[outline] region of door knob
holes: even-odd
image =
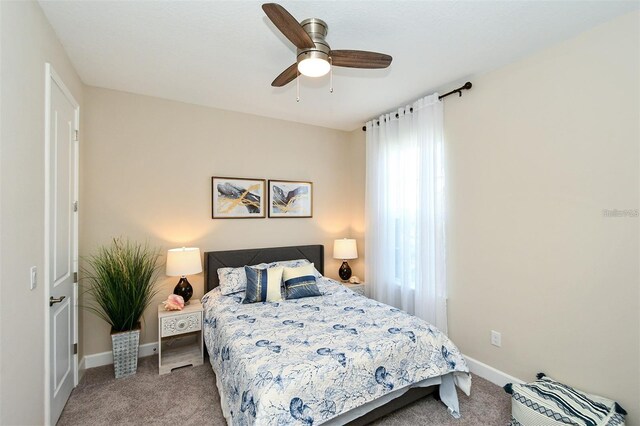
[[[53,306],[53,304],[62,302],[65,298],[67,296],[62,296],[58,298],[50,297],[50,301],[49,299],[50,306]]]

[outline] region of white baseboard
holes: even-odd
[[[466,355],[463,355],[472,373],[488,381],[501,387],[508,383],[524,383],[524,381],[517,378]],[[113,364],[113,356],[111,351],[84,356],[79,364],[79,375],[81,379],[86,369]],[[156,354],[158,346],[157,342],[144,344],[139,346],[139,358]]]
[[[501,387],[508,383],[523,383],[525,382],[497,369],[465,355],[463,355],[471,372],[472,373],[488,381]]]
[[[106,352],[98,353],[97,354],[85,355],[80,363],[82,367],[83,374],[85,369],[97,367],[106,365],[113,364],[113,355],[111,351]],[[156,354],[157,352],[158,346],[157,342],[154,342],[145,344],[139,346],[139,357],[144,357]]]

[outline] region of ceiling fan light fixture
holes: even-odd
[[[277,76],[270,85],[274,87],[282,87],[297,79],[300,74],[311,77],[320,77],[329,73],[334,66],[351,68],[374,69],[386,68],[392,63],[392,56],[375,52],[356,50],[332,50],[326,40],[328,32],[328,25],[323,20],[316,18],[309,18],[299,22],[281,5],[274,3],[264,3],[262,8],[267,16],[277,28],[297,49],[297,60]]]
[[[329,72],[331,67],[328,61],[322,58],[314,57],[309,57],[298,62],[298,71],[303,75],[310,77],[320,77],[325,75]]]

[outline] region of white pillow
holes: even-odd
[[[217,271],[219,279],[219,284],[222,295],[228,295],[244,291],[246,290],[247,282],[247,278],[244,267],[233,268],[230,267],[220,268]],[[254,268],[265,269],[269,266],[265,263],[254,265],[251,266]]]
[[[610,425],[624,425],[626,412],[617,402],[598,396],[589,394],[556,381],[548,377],[542,372],[537,375],[538,380],[531,383],[509,383],[503,387],[506,392],[512,394],[512,424],[548,426],[556,426],[568,424],[591,424],[599,426]]]
[[[244,291],[246,290],[247,282],[246,273],[244,267],[232,268],[231,267],[219,268],[217,271],[222,295],[228,295]],[[309,260],[305,259],[297,259],[297,260],[276,261],[267,264],[263,263],[255,265],[250,265],[252,268],[265,269],[276,267],[283,267],[293,268],[309,264]],[[316,278],[321,278],[322,274],[314,268]]]
[[[295,260],[279,261],[269,263],[268,266],[269,268],[273,267],[294,268],[310,264],[311,262],[307,259],[299,259]],[[314,274],[316,278],[321,278],[322,274],[314,267]]]

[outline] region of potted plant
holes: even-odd
[[[111,334],[115,377],[120,378],[135,374],[137,369],[140,328],[140,319],[153,298],[157,293],[156,282],[159,270],[158,260],[160,256],[160,251],[141,244],[117,238],[112,241],[110,246],[98,248],[98,253],[87,258],[87,267],[83,268],[86,291],[92,300],[86,307],[111,325]]]

